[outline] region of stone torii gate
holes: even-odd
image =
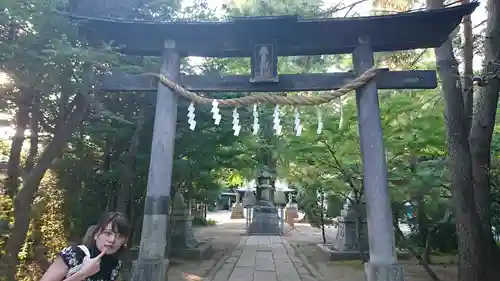
[[[374,66],[374,52],[382,52],[439,47],[459,24],[463,16],[471,14],[478,4],[473,3],[444,9],[373,17],[322,19],[300,18],[296,16],[256,17],[242,17],[220,22],[153,22],[104,19],[75,16],[70,16],[80,21],[80,31],[89,42],[97,44],[113,41],[116,46],[123,46],[121,52],[125,54],[147,56],[163,56],[163,63],[159,74],[193,92],[275,92],[331,90],[339,88]],[[435,71],[382,71],[373,79],[356,91],[359,133],[363,163],[364,182],[369,236],[370,261],[364,266],[368,281],[403,280],[402,269],[397,263],[387,176],[387,166],[384,149],[377,89],[431,89],[437,86]],[[132,281],[165,281],[168,264],[165,251],[170,191],[177,115],[178,95],[155,77],[141,76],[129,76],[116,73],[103,79],[101,90],[120,92],[135,91],[158,92],[147,191],[139,256],[132,273]],[[289,75],[278,75],[277,56],[304,56],[338,54],[353,53],[354,72]],[[180,59],[187,56],[216,57],[252,57],[251,76],[218,76],[180,75]]]

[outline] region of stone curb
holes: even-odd
[[[325,279],[322,274],[315,269],[309,262],[306,256],[303,255],[297,247],[291,244],[287,241],[284,239],[282,239],[283,243],[285,246],[287,250],[287,252],[290,250],[294,252],[297,257],[301,260],[303,264],[313,277],[318,281],[325,281]]]
[[[219,260],[210,270],[205,278],[202,279],[205,281],[213,281],[216,274],[225,263],[225,262],[231,255],[230,250],[226,250],[226,252]]]
[[[226,263],[226,261],[232,257],[234,252],[239,249],[242,250],[242,249],[244,245],[244,242],[242,246],[241,239],[240,241],[234,248],[230,249],[226,249],[226,251],[215,265],[210,270],[207,275],[203,279],[203,281],[222,281],[220,280],[216,280],[214,279],[217,273]]]

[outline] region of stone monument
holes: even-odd
[[[240,201],[240,196],[239,192],[236,192],[236,200],[232,208],[230,219],[243,219],[245,218],[244,213],[243,206]]]
[[[360,203],[357,207],[353,205],[350,199],[346,199],[346,200],[341,211],[341,215],[338,219],[338,229],[337,233],[336,242],[334,246],[335,250],[340,251],[359,251],[359,245],[357,240],[356,225],[356,221],[358,217],[358,211],[361,216],[360,226],[362,247],[365,252],[368,252],[369,248],[368,241],[368,233],[366,217],[366,211],[364,203]]]
[[[281,235],[281,231],[279,223],[278,208],[274,204],[272,200],[273,194],[274,196],[273,188],[270,183],[271,175],[266,165],[259,173],[258,179],[257,194],[260,195],[254,207],[252,220],[248,228],[248,235]]]
[[[356,207],[353,202],[354,198],[349,194],[349,199],[346,200],[341,211],[341,215],[338,219],[337,226],[337,235],[334,243],[325,245],[318,243],[318,247],[328,254],[331,261],[346,260],[356,260],[360,258],[360,244],[362,245],[365,258],[369,258],[369,250],[368,233],[365,203],[361,203]],[[361,233],[360,237],[361,243],[358,242],[356,228],[356,222],[359,213],[361,215],[360,228]],[[397,251],[398,258],[404,260],[409,258],[409,254],[407,252]]]
[[[357,206],[353,205],[354,198],[350,193],[344,203],[344,204],[337,222],[337,233],[335,241],[331,244],[316,244],[320,249],[328,255],[331,261],[348,260],[358,260],[361,258],[360,245],[362,245],[363,253],[364,258],[368,258],[369,247],[368,240],[368,234],[366,216],[365,204],[361,203]],[[358,243],[356,227],[356,222],[359,213],[361,216],[360,226],[361,236],[360,234],[361,243]]]
[[[197,246],[198,242],[194,236],[192,228],[192,221],[193,217],[189,213],[189,209],[185,202],[184,198],[181,192],[177,191],[175,194],[172,206],[171,227],[171,237],[172,251],[178,248],[178,249],[193,248]]]
[[[172,205],[170,247],[170,255],[190,259],[195,259],[202,258],[211,253],[212,245],[206,241],[200,243],[195,237],[192,224],[193,218],[181,192],[179,191],[175,193]]]

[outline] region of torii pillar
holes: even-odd
[[[366,204],[368,231],[370,261],[364,264],[367,281],[404,281],[404,268],[397,263],[390,197],[388,186],[387,166],[384,146],[377,87],[375,80],[372,80],[356,91],[356,95],[358,126],[360,141],[360,147],[363,163],[363,181]],[[353,53],[353,62],[355,71],[359,75],[374,66],[374,54],[370,44],[370,38],[363,36],[358,38],[358,44]]]
[[[140,245],[138,260],[134,261],[130,281],[167,281],[167,270],[169,264],[166,251],[168,227],[168,215],[170,200],[171,185],[177,117],[178,95],[159,81],[158,87],[153,135],[148,180]],[[176,48],[174,41],[168,40],[164,43],[163,61],[160,73],[176,83],[180,80],[180,55]]]

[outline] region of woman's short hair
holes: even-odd
[[[124,237],[128,237],[130,232],[130,225],[128,220],[124,214],[119,212],[111,212],[106,214],[99,220],[98,224],[90,226],[87,231],[83,239],[83,244],[90,247],[95,246],[95,241],[94,236],[100,232],[104,229],[110,224],[113,231],[118,234]]]
[[[92,241],[97,228],[97,225],[91,225],[87,230],[82,240],[82,244],[86,245],[89,244],[91,243],[88,243]]]

